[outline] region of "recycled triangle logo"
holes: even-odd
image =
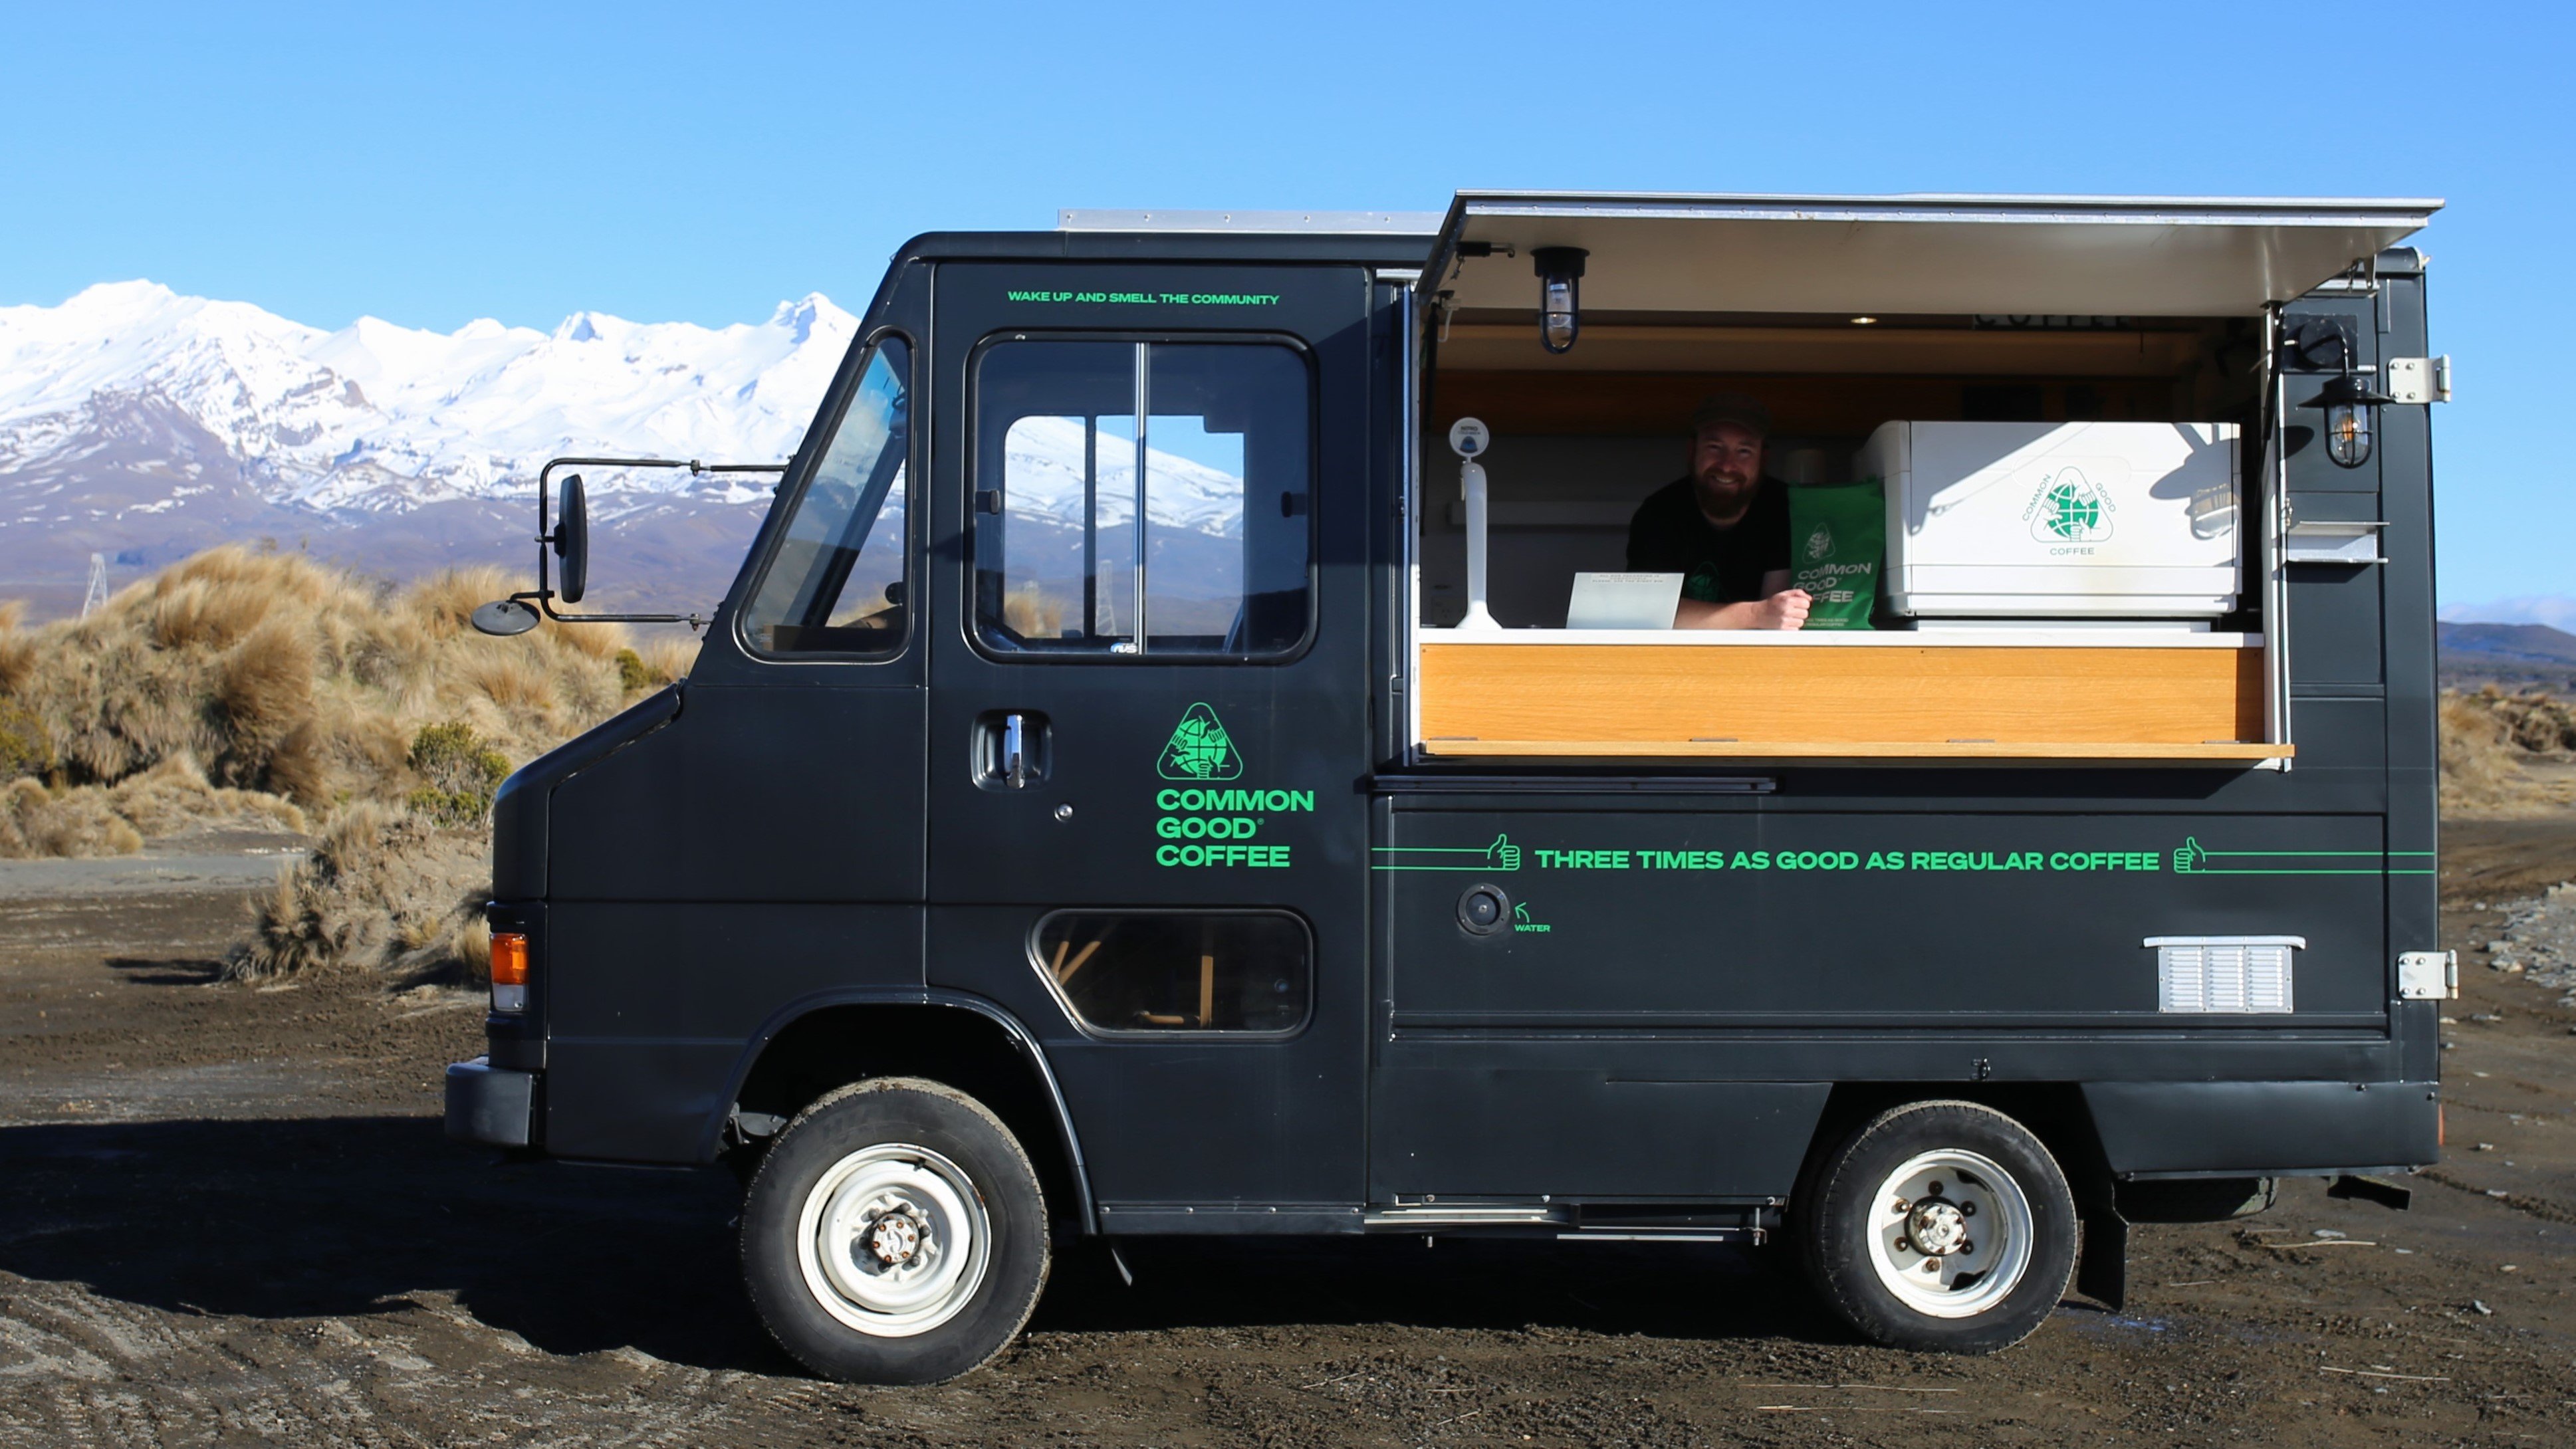
[[[1225,729],[1211,708],[1204,703],[1193,703],[1185,713],[1162,750],[1157,770],[1164,779],[1202,781],[1235,779],[1242,774],[1242,760]]]

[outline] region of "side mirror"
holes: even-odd
[[[479,633],[499,637],[508,637],[523,633],[535,627],[539,620],[537,612],[522,601],[515,599],[503,599],[479,605],[471,614],[470,623]]]
[[[551,537],[552,547],[560,562],[560,597],[567,603],[580,603],[586,590],[587,562],[587,533],[586,496],[580,474],[565,476],[560,491],[559,521]]]
[[[483,606],[474,616],[475,627],[488,634],[515,634],[534,627],[542,619],[560,623],[685,623],[698,630],[710,621],[697,614],[588,613],[566,614],[556,610],[555,603],[576,604],[584,599],[588,582],[588,510],[583,476],[560,471],[574,466],[631,470],[640,469],[685,470],[692,481],[712,475],[759,473],[784,474],[787,464],[707,464],[697,460],[568,456],[549,459],[537,473],[536,587],[515,593],[507,600]],[[557,506],[551,507],[543,489],[552,481],[558,486]]]

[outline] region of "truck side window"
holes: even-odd
[[[1312,563],[1311,385],[1304,355],[1284,344],[1014,340],[986,347],[976,367],[976,445],[971,479],[976,635],[989,650],[1006,653],[1255,657],[1292,651],[1307,637]]]
[[[908,349],[900,338],[880,341],[838,420],[830,444],[799,496],[792,503],[786,529],[744,615],[744,633],[754,649],[771,654],[888,654],[899,650],[904,640],[907,547]]]
[[[1309,1013],[1311,940],[1301,920],[1282,912],[1059,912],[1041,921],[1035,940],[1038,960],[1070,1012],[1084,1026],[1103,1033],[1222,1032],[1286,1034],[1301,1027]]]

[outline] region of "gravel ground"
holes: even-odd
[[[2564,883],[2551,886],[2539,897],[2514,904],[2505,914],[2501,938],[2484,943],[2479,952],[2492,970],[2526,976],[2535,987],[2559,993],[2561,1006],[2576,1007],[2576,884]]]
[[[2404,1214],[2326,1199],[2315,1181],[2287,1183],[2278,1209],[2238,1224],[2136,1229],[2127,1313],[2072,1299],[2030,1343],[1978,1361],[1908,1356],[1851,1344],[1768,1255],[1714,1249],[1382,1240],[1131,1247],[1132,1289],[1081,1245],[1062,1257],[1030,1333],[993,1367],[940,1389],[858,1390],[806,1379],[769,1344],[744,1306],[732,1268],[732,1181],[719,1174],[504,1165],[439,1135],[438,1070],[480,1048],[475,998],[347,980],[258,988],[217,982],[212,960],[241,927],[243,892],[277,865],[204,864],[145,859],[51,883],[0,875],[0,1444],[1421,1445],[2559,1444],[2576,1435],[2576,1308],[2568,1298],[2576,1199],[2576,1006],[2470,950],[2446,1056],[2451,1152]],[[2527,966],[2570,892],[2531,917],[2516,903],[2576,874],[2576,820],[2447,829],[2450,943],[2516,942]]]

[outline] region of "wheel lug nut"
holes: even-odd
[[[1958,1210],[1963,1217],[1975,1216],[1976,1207],[1973,1202],[1963,1201],[1958,1204]]]
[[[1901,1237],[1895,1241],[1895,1248],[1900,1251],[1912,1251],[1913,1249],[1910,1239]]]

